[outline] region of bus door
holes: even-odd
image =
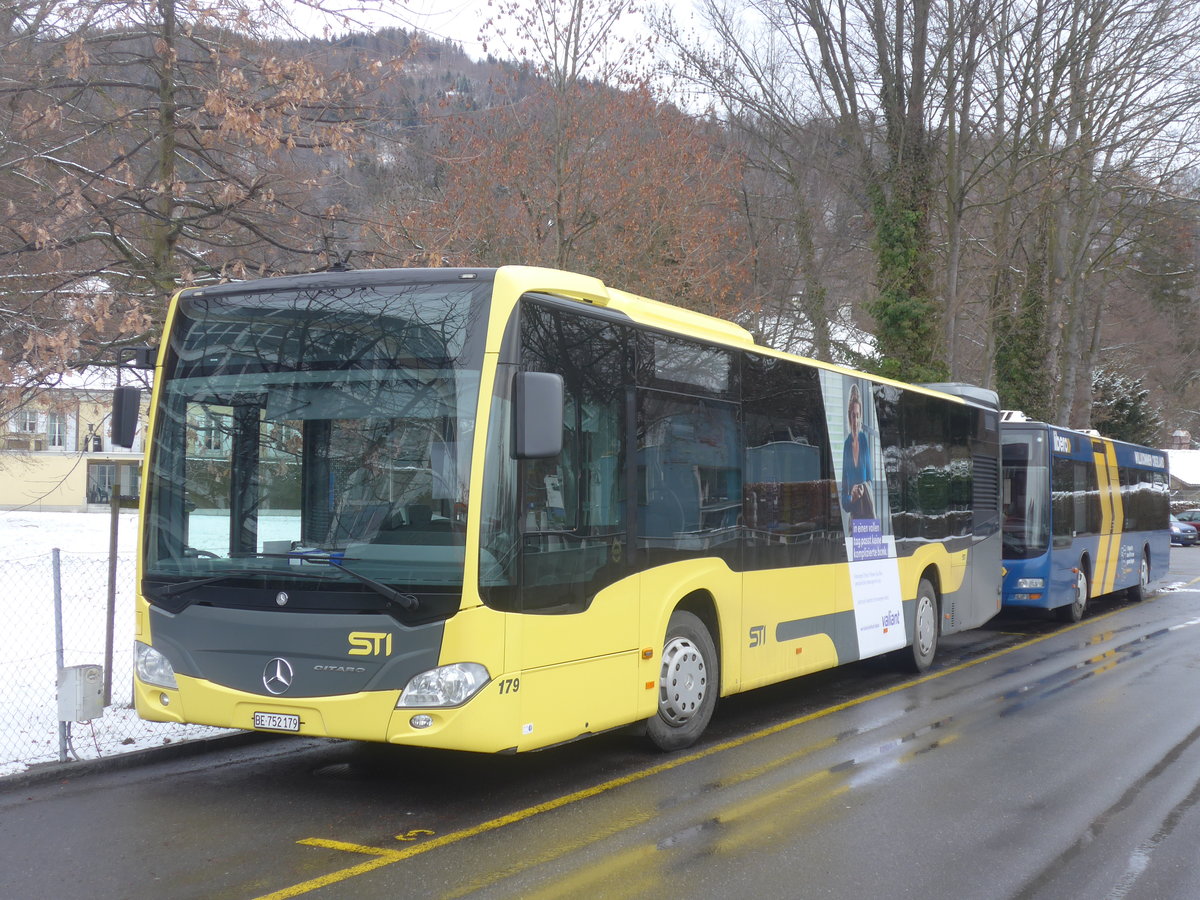
[[[526,302],[521,309],[521,370],[561,375],[563,384],[563,439],[560,453],[546,458],[513,460],[501,450],[492,465],[512,473],[494,488],[503,495],[497,505],[512,522],[501,530],[513,534],[512,546],[492,554],[505,570],[506,587],[492,590],[489,604],[517,613],[507,622],[509,669],[520,674],[522,729],[534,743],[548,730],[563,739],[633,720],[637,701],[641,603],[629,540],[630,340],[619,326],[554,305]],[[497,445],[509,440],[508,427],[493,428]],[[484,553],[494,529],[485,512]],[[512,378],[512,366],[503,365],[499,377]]]

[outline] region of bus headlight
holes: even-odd
[[[457,663],[426,671],[413,677],[403,691],[397,703],[397,707],[449,707],[458,706],[466,702],[480,690],[491,678],[485,666],[475,663]]]
[[[138,678],[145,683],[174,690],[178,687],[172,665],[165,656],[147,644],[137,641],[134,648],[135,670]]]
[[[1044,579],[1040,578],[1022,578],[1017,580],[1016,587],[1019,590],[1041,590],[1044,586]]]

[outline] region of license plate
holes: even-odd
[[[260,729],[290,732],[298,732],[300,728],[300,715],[263,712],[253,712],[253,728]]]

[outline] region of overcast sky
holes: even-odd
[[[398,4],[393,8],[405,10],[399,16],[412,25],[432,35],[458,42],[470,56],[480,58],[485,54],[478,35],[484,22],[493,15],[500,4],[495,0],[410,0],[402,5]],[[667,5],[673,6],[677,18],[690,17],[693,0],[638,0],[643,7]],[[645,28],[639,16],[629,16],[628,21],[628,36],[632,37]],[[494,46],[488,48],[495,56],[504,57],[510,56],[502,47]]]

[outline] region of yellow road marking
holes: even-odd
[[[394,839],[401,841],[413,841],[418,840],[420,836],[424,835],[431,836],[436,833],[427,829],[415,829],[405,833],[396,835]]]
[[[525,854],[502,868],[489,872],[484,876],[461,886],[452,893],[442,895],[442,900],[457,900],[532,868],[566,856],[594,843],[651,820],[655,813],[648,810],[635,816],[622,816],[620,820],[596,831],[571,834],[569,842],[557,841],[552,848],[530,856]],[[565,896],[580,896],[576,893]],[[524,900],[531,900],[527,894]]]
[[[392,856],[401,851],[365,845],[361,845],[328,839],[314,838],[308,838],[297,842],[305,845],[321,847],[384,857]]]
[[[610,791],[785,731],[813,721],[985,663],[1059,635],[1102,621],[1121,612],[1122,608],[1104,613],[963,663],[795,718],[664,762],[479,824],[398,849],[380,848],[315,838],[302,839],[296,843],[371,855],[377,858],[259,897],[255,900],[286,900],[338,883],[429,851],[502,828]]]
[[[654,843],[630,848],[615,856],[607,859],[602,867],[578,870],[561,879],[530,894],[523,895],[523,900],[554,900],[594,895],[602,889],[607,897],[645,897],[657,885],[649,876],[652,870],[649,864],[659,853]]]

